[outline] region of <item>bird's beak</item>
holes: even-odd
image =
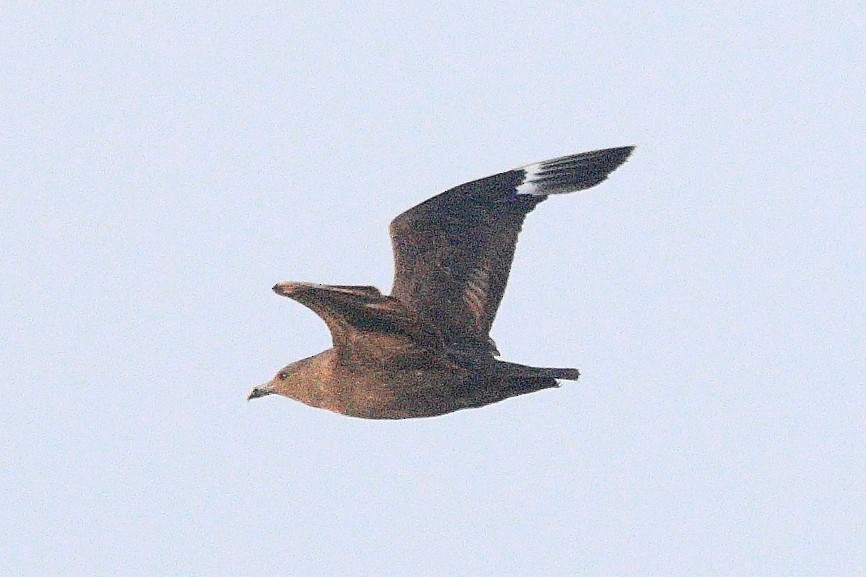
[[[247,399],[248,401],[256,398],[268,395],[273,393],[273,391],[269,385],[265,384],[266,385],[255,386],[249,393]]]

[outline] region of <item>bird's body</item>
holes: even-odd
[[[557,386],[557,379],[577,380],[577,369],[536,368],[497,360],[498,351],[488,335],[505,288],[519,232],[525,216],[549,195],[571,192],[596,185],[629,156],[631,146],[592,152],[550,160],[464,184],[434,197],[398,216],[390,226],[395,255],[395,283],[390,296],[368,286],[333,286],[291,282],[278,283],[273,290],[307,306],[322,317],[333,335],[334,347],[286,366],[269,382],[252,390],[249,399],[276,393],[307,404],[355,417],[395,419],[441,415],[460,409],[487,405],[510,397]]]
[[[356,417],[379,419],[396,419],[435,416],[465,408],[480,407],[517,395],[557,386],[556,377],[577,379],[576,369],[540,369],[507,363],[490,358],[480,362],[475,358],[465,362],[426,350],[409,358],[401,358],[398,363],[370,363],[346,362],[334,347],[293,364],[292,370],[303,375],[303,381],[296,381],[289,376],[277,392],[309,405]]]

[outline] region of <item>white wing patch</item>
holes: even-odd
[[[544,162],[529,165],[523,168],[525,175],[521,184],[516,187],[516,194],[521,195],[546,196],[548,195],[541,192],[541,186],[537,182],[544,167]]]

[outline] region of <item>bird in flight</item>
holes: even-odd
[[[630,156],[633,146],[593,151],[544,161],[463,184],[433,197],[396,217],[389,226],[396,267],[391,295],[384,295],[373,286],[338,286],[286,281],[274,285],[273,290],[310,308],[321,317],[332,334],[333,346],[325,351],[290,364],[279,370],[272,380],[251,390],[248,400],[276,393],[312,406],[355,417],[378,419],[398,419],[436,416],[558,386],[557,379],[578,380],[577,368],[540,368],[502,361],[489,333],[506,286],[521,226],[527,214],[550,195],[570,193],[598,185]]]

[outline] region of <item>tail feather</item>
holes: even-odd
[[[497,361],[497,366],[498,370],[505,374],[516,379],[526,378],[559,379],[577,381],[580,375],[579,370],[574,368],[550,368],[534,367],[501,361]]]
[[[575,381],[577,381],[580,375],[579,370],[572,368],[538,368],[537,371],[536,376]]]

